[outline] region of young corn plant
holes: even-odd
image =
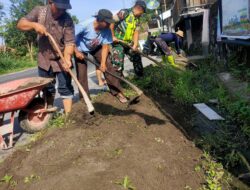
[[[128,176],[126,176],[119,182],[115,182],[115,184],[122,186],[124,189],[129,190],[135,190],[137,189],[133,186],[131,181]]]

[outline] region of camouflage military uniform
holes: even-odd
[[[125,55],[127,55],[129,59],[133,64],[135,73],[139,76],[142,76],[143,74],[143,67],[141,57],[138,53],[131,50],[131,49],[120,44],[114,44],[111,52],[112,58],[112,64],[115,66],[117,66],[119,71],[123,71],[124,69],[124,61]]]

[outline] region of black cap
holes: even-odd
[[[54,4],[55,4],[57,8],[62,9],[72,9],[72,7],[70,3],[70,0],[52,0]]]
[[[111,24],[112,23],[116,22],[115,21],[113,18],[113,16],[112,12],[106,9],[102,9],[100,10],[99,10],[98,14],[93,17],[95,17],[100,21],[104,21]]]
[[[141,0],[137,0],[135,4],[135,6],[139,6],[143,8],[144,12],[144,14],[145,12],[146,14],[147,6],[145,2],[146,1]]]

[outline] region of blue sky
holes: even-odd
[[[98,12],[98,10],[103,8],[108,9],[114,11],[118,10],[125,7],[131,7],[133,4],[134,0],[71,0],[71,3],[73,8],[70,12],[74,15],[76,15],[80,21],[84,21],[82,20],[89,18],[97,12]]]
[[[76,15],[80,22],[82,22],[85,20],[90,18],[97,13],[99,9],[105,8],[110,10],[113,11],[117,11],[123,8],[127,8],[132,7],[135,0],[71,0],[72,10],[70,10],[70,12],[72,15]],[[8,12],[9,8],[9,7],[11,4],[9,0],[0,0],[0,2],[4,4],[4,8],[5,12]],[[3,40],[1,37],[0,40],[0,46],[3,42]]]
[[[80,21],[82,21],[89,18],[93,15],[100,9],[105,8],[114,11],[118,10],[125,7],[131,7],[135,1],[136,0],[71,0],[71,2],[73,9],[69,11],[72,13],[72,14],[77,16]],[[9,0],[0,0],[0,2],[4,4],[5,8],[5,11],[8,11],[10,4]]]

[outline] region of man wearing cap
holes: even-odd
[[[72,64],[71,62],[71,58],[74,52],[74,44],[75,39],[74,32],[74,25],[72,20],[68,13],[66,13],[66,9],[71,9],[70,0],[49,0],[48,6],[38,6],[33,9],[29,14],[19,20],[17,28],[23,31],[28,31],[35,30],[38,34],[38,73],[40,77],[44,77],[53,78],[57,77],[58,81],[58,91],[63,101],[65,113],[67,114],[71,111],[72,107],[72,100],[74,92],[70,76],[66,71],[71,68]],[[67,63],[61,68],[59,63],[63,63],[59,56],[54,50],[46,36],[47,31],[53,36],[63,52]],[[45,94],[47,98],[50,105],[54,103],[55,89],[55,84],[52,84],[46,88]]]
[[[112,66],[109,54],[110,49],[110,45],[113,43],[112,36],[110,28],[110,24],[114,22],[113,15],[110,11],[105,9],[101,9],[95,17],[95,19],[89,21],[82,25],[77,25],[76,28],[77,32],[76,33],[76,44],[75,51],[77,72],[77,76],[79,81],[82,85],[87,93],[89,94],[88,80],[87,69],[87,62],[83,59],[90,53],[100,64],[100,70],[103,72],[110,90],[111,94],[117,97],[121,103],[126,103],[127,101],[126,97],[123,94],[119,79],[117,79],[105,73],[106,70],[115,74],[117,74],[117,68]],[[80,99],[82,96],[80,93]]]
[[[127,54],[131,62],[133,62],[134,70],[136,75],[138,76],[142,76],[143,74],[143,69],[142,60],[140,54],[136,52],[139,44],[139,31],[140,27],[139,22],[140,17],[146,12],[146,3],[141,0],[137,0],[133,8],[129,9],[123,9],[118,12],[114,17],[116,23],[112,24],[111,27],[112,34],[114,43],[113,45],[112,52],[112,64],[117,66],[120,67],[121,72],[124,68],[124,60],[125,54]],[[132,45],[134,51],[132,51],[127,47],[118,42],[120,41],[119,40]]]
[[[169,45],[172,41],[173,42],[175,43],[175,47],[178,55],[181,56],[181,52],[182,40],[184,36],[184,35],[183,31],[179,30],[175,33],[163,33],[156,38],[155,40],[156,44],[160,47],[163,52],[167,57],[167,61],[173,66],[176,67],[175,61],[170,48],[169,49]]]

